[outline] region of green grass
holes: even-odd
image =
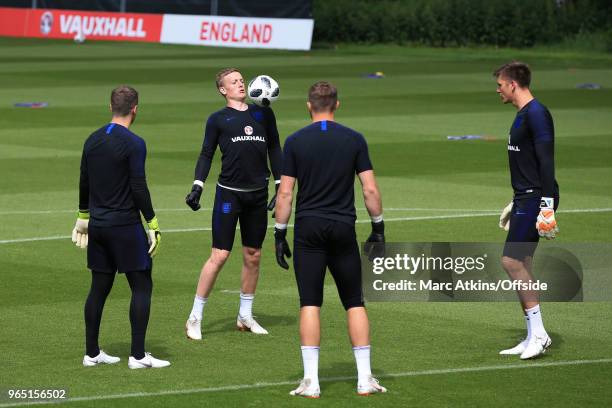
[[[297,329],[298,299],[293,274],[279,269],[273,259],[271,234],[266,238],[255,313],[272,334],[264,338],[237,332],[233,327],[238,301],[240,259],[238,250],[223,270],[205,311],[204,342],[187,342],[183,332],[201,265],[210,252],[210,231],[166,232],[154,270],[154,300],[146,348],[173,363],[169,369],[131,372],[124,364],[86,369],[80,364],[84,348],[82,310],[89,284],[84,252],[74,248],[67,237],[74,224],[77,201],[78,166],[84,138],[108,121],[109,90],[121,83],[133,84],[140,92],[139,116],[132,129],[148,141],[148,182],[163,231],[210,227],[212,190],[207,183],[200,212],[194,214],[184,205],[202,140],[203,123],[208,115],[224,105],[213,86],[214,73],[224,66],[239,66],[246,78],[267,72],[281,83],[281,98],[274,106],[282,139],[309,122],[304,106],[307,87],[318,79],[330,79],[339,86],[341,103],[336,120],[365,133],[389,219],[461,214],[469,210],[491,212],[491,216],[387,222],[387,240],[399,242],[444,241],[503,241],[504,235],[497,227],[497,213],[511,198],[505,143],[515,109],[500,104],[490,72],[511,58],[525,59],[534,69],[533,91],[555,117],[557,177],[561,187],[561,210],[612,208],[612,55],[559,50],[445,49],[346,46],[303,53],[140,44],[88,43],[78,46],[71,42],[0,39],[0,257],[1,387],[69,387],[70,397],[92,397],[110,394],[177,392],[198,388],[200,392],[74,402],[69,406],[298,406],[323,403],[327,406],[606,406],[612,403],[610,362],[558,366],[541,364],[612,358],[612,303],[544,304],[545,324],[553,336],[554,346],[540,361],[526,362],[496,356],[499,349],[511,345],[523,335],[523,323],[516,303],[370,303],[374,371],[391,392],[365,400],[354,396],[354,379],[322,382],[323,398],[318,402],[289,399],[290,385],[273,385],[299,379],[302,373]],[[321,378],[354,376],[354,362],[346,335],[344,314],[330,278],[325,293],[320,371]],[[129,353],[129,288],[120,275],[109,298],[102,323],[101,343],[105,350],[126,360]],[[560,242],[612,242],[612,219],[609,212],[559,212]],[[488,141],[446,141],[446,135],[483,134],[493,137]],[[23,101],[48,101],[47,109],[17,109],[12,104]],[[509,369],[430,373],[426,371],[499,366]],[[598,82],[604,87],[598,91],[575,89],[580,82]],[[384,70],[384,80],[365,80],[362,74]],[[230,385],[272,384],[245,390],[228,390]],[[356,225],[361,240],[368,236],[367,222]],[[214,180],[220,168],[218,152],[209,180]],[[368,220],[360,198],[357,202],[359,220]],[[55,239],[6,242],[47,236]]]

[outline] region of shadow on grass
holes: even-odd
[[[261,326],[269,330],[270,328],[286,326],[293,326],[297,325],[297,316],[277,315],[261,313],[256,313],[255,318]],[[204,320],[203,332],[207,335],[231,331],[236,329],[236,317],[232,314],[226,317],[212,321],[208,321]]]
[[[112,343],[105,346],[101,345],[102,349],[109,354],[114,356],[118,356],[122,359],[121,363],[125,362],[126,365],[128,357],[131,353],[131,343],[127,341],[120,341]],[[168,348],[163,341],[155,340],[145,340],[145,351],[151,353],[154,357],[162,359],[171,359],[174,355]]]

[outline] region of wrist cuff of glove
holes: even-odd
[[[77,216],[79,219],[88,220],[90,217],[89,210],[79,210]]]
[[[289,224],[285,224],[275,223],[275,230],[286,230],[288,225]]]
[[[383,215],[382,213],[379,215],[375,216],[371,216],[371,222],[374,223],[378,223],[383,221]]]
[[[372,222],[371,224],[372,228],[372,232],[380,234],[384,234],[384,221],[381,220],[380,222]]]
[[[200,186],[198,187],[203,188],[204,184],[204,182],[200,180],[194,180],[193,185],[196,186]]]
[[[284,239],[286,238],[287,230],[285,226],[285,228],[283,229],[279,229],[279,228],[275,226],[275,228],[274,235],[276,239]],[[280,224],[275,224],[278,225]],[[285,225],[286,226],[286,223]]]
[[[149,221],[147,221],[147,226],[148,224],[149,229],[154,230],[159,230],[159,226],[157,217],[155,216]]]
[[[541,197],[540,208],[543,209],[553,209],[554,207],[554,198],[550,197]]]

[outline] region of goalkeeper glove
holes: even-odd
[[[83,249],[87,247],[88,243],[88,234],[89,210],[79,210],[77,218],[76,224],[72,232],[72,241],[77,246]]]
[[[385,241],[384,228],[384,222],[385,221],[381,220],[377,222],[371,221],[372,231],[370,235],[366,241],[364,248],[369,260],[371,261],[375,258],[384,256],[384,245]]]
[[[193,184],[191,192],[187,195],[185,201],[188,206],[194,211],[198,211],[201,207],[199,203],[200,199],[203,189],[203,187],[197,184]]]
[[[510,225],[510,218],[512,211],[513,205],[513,201],[512,201],[503,209],[499,219],[499,227],[504,230],[508,232]]]
[[[540,212],[537,218],[536,227],[539,235],[549,240],[555,238],[557,233],[559,232],[559,228],[555,219],[554,202],[554,198],[546,197],[541,197]]]
[[[276,259],[279,266],[284,269],[288,271],[289,267],[284,257],[286,256],[290,258],[291,256],[291,252],[286,237],[287,231],[286,227],[284,228],[279,228],[275,226],[274,234],[275,240],[275,245]]]
[[[280,184],[280,182],[275,182],[275,193],[268,205],[267,208],[268,211],[272,211],[272,215],[271,218],[275,218],[275,211],[272,210],[276,209],[275,208],[277,195]]]
[[[148,237],[148,241],[150,245],[148,252],[152,259],[156,254],[157,254],[161,240],[161,232],[158,223],[157,217],[156,216],[148,222],[147,221],[148,229],[147,233]]]

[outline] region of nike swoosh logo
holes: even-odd
[[[150,362],[147,363],[143,362],[137,360],[136,363],[140,364],[146,367],[152,368],[152,363]]]
[[[227,123],[228,122],[236,118],[234,117],[228,117],[230,118],[226,118]]]
[[[514,214],[519,215],[525,215],[528,213],[522,212],[518,212],[518,211]]]

